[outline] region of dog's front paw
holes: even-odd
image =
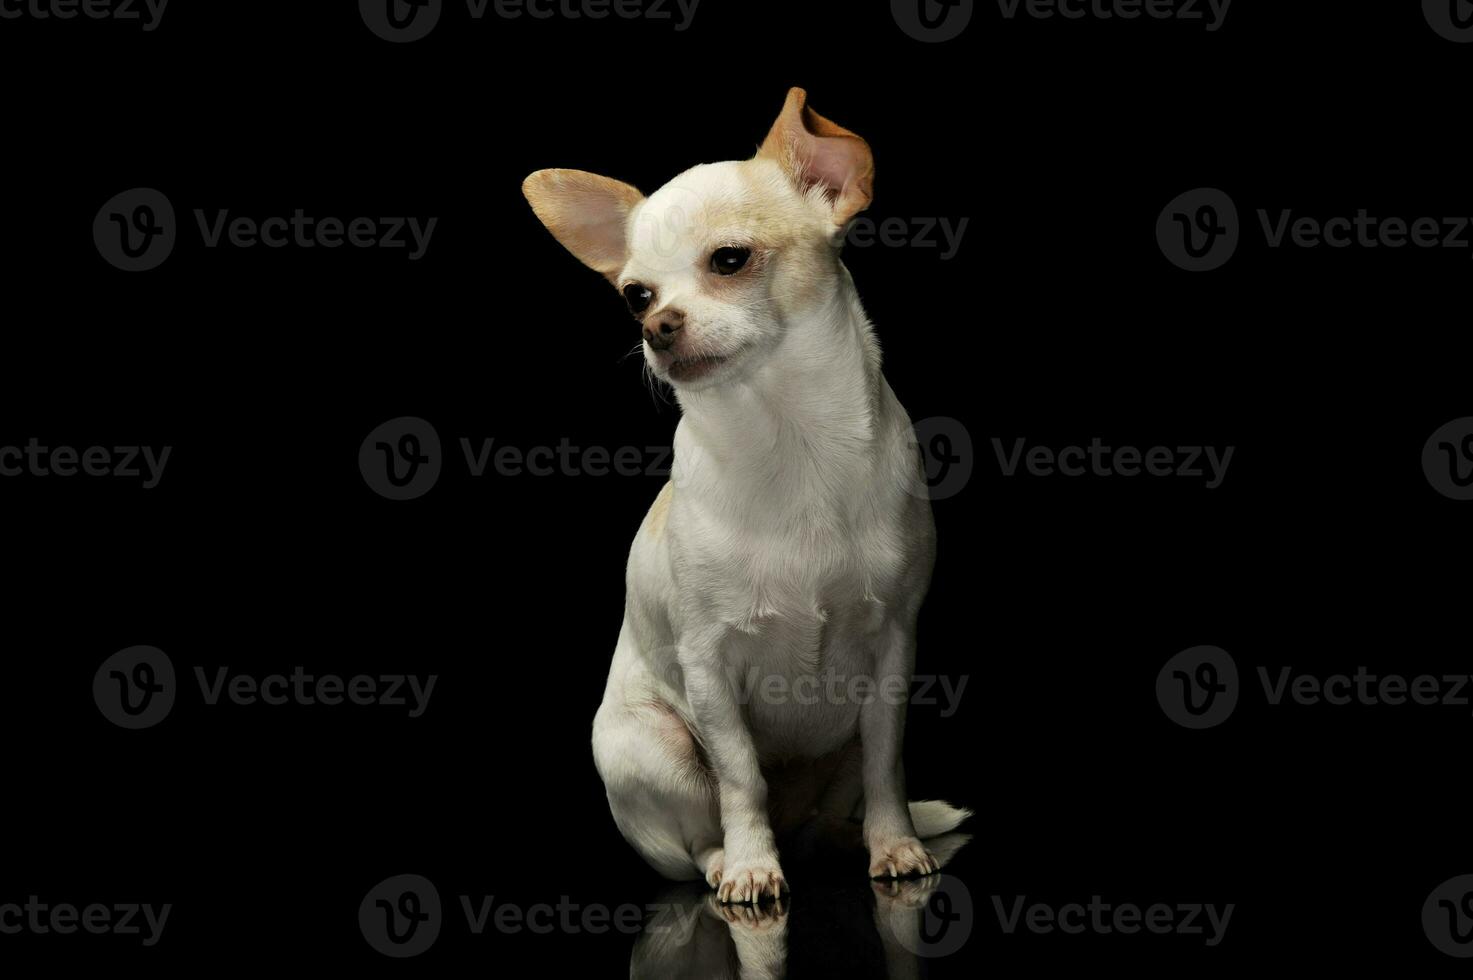
[[[781,898],[766,904],[722,904],[715,893],[708,893],[708,912],[733,926],[758,934],[782,930],[786,923],[787,908]]]
[[[930,875],[925,877],[908,879],[882,878],[872,881],[872,888],[876,896],[877,907],[886,914],[898,914],[900,910],[919,911],[925,909],[942,880],[939,875]]]
[[[776,899],[789,889],[775,856],[734,862],[726,861],[717,888],[717,898],[723,903],[757,904],[765,897]]]
[[[871,861],[869,871],[871,878],[897,878],[915,875],[929,875],[939,870],[939,862],[915,837],[907,837],[875,844],[870,847]]]

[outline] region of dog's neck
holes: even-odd
[[[864,493],[864,482],[875,469],[887,410],[877,342],[848,274],[841,265],[838,286],[822,310],[806,321],[787,324],[782,343],[742,378],[706,390],[680,393],[683,437],[677,440],[676,473],[686,478],[696,492],[719,496],[727,507],[807,507],[824,498],[840,498]]]

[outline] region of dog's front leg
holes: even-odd
[[[938,870],[939,864],[917,838],[908,804],[902,758],[903,734],[913,670],[915,647],[914,623],[890,622],[878,638],[874,653],[876,682],[871,696],[860,708],[860,730],[865,803],[864,836],[870,857],[870,875],[874,878],[892,878],[913,874],[928,874]]]
[[[765,894],[777,898],[787,887],[779,862],[767,811],[767,787],[760,769],[757,752],[745,720],[735,681],[724,668],[720,636],[708,636],[681,645],[680,654],[686,692],[698,733],[717,778],[724,851],[719,863],[718,898],[723,902],[758,902]]]

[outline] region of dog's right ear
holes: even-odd
[[[562,245],[583,263],[614,282],[627,261],[627,230],[630,213],[644,198],[641,192],[629,184],[583,171],[563,169],[547,169],[535,172],[524,181],[522,189],[535,214]]]
[[[804,192],[818,186],[832,206],[834,223],[840,229],[872,203],[875,168],[873,155],[867,142],[856,134],[820,115],[809,107],[805,89],[794,87],[789,92],[783,108],[757,155],[776,160]]]

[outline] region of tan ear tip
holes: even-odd
[[[535,196],[538,192],[543,191],[556,180],[558,171],[551,169],[541,169],[527,176],[521,184],[522,194],[530,201],[535,202]]]

